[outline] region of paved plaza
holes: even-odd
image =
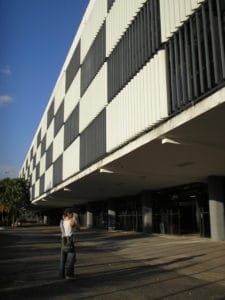
[[[77,253],[76,276],[75,280],[63,280],[58,278],[58,271],[60,248],[60,235],[57,227],[44,227],[37,227],[17,228],[13,230],[0,230],[0,299],[73,299],[77,300],[90,299],[127,299],[131,300],[154,299],[225,299],[225,242],[214,242],[208,239],[195,236],[177,236],[155,235],[151,236],[133,232],[109,232],[101,230],[82,230],[77,235]]]

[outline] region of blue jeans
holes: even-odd
[[[74,276],[74,267],[76,260],[76,251],[74,246],[74,252],[64,252],[61,246],[61,250],[60,265],[59,275],[61,278],[65,278],[65,276],[70,276],[70,277]]]

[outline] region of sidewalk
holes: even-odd
[[[83,230],[77,234],[77,259],[76,272],[77,276],[75,280],[58,280],[58,269],[60,249],[60,239],[58,227],[31,227],[29,228],[18,228],[6,231],[0,231],[0,299],[73,299],[77,300],[86,299],[127,299],[131,300],[154,299],[225,299],[225,242],[213,242],[208,239],[191,236],[150,236],[132,232],[109,232],[97,230]]]

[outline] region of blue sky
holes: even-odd
[[[83,15],[88,4],[89,0],[0,0],[0,40],[1,44],[0,49],[0,178],[8,177],[15,177],[22,164],[54,86]]]

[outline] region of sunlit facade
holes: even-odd
[[[90,0],[89,4],[74,39],[22,167],[20,175],[30,180],[32,203],[56,207],[78,205],[81,220],[84,225],[105,227],[111,229],[122,229],[171,234],[198,233],[203,236],[209,236],[217,240],[225,240],[224,204],[225,200],[225,21],[225,2],[221,0],[179,0]]]

